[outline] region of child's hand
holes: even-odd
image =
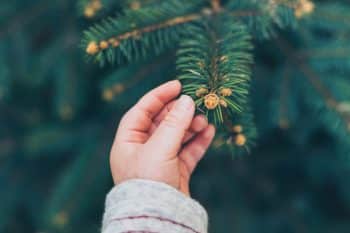
[[[191,174],[199,161],[203,156],[211,142],[215,133],[215,128],[207,122],[205,116],[200,115],[194,117],[195,105],[192,99],[188,96],[182,96],[176,100],[175,99],[180,93],[181,89],[181,85],[179,81],[170,81],[149,92],[134,106],[125,114],[120,123],[111,152],[110,159],[112,173],[115,184],[134,178],[148,179],[157,181],[164,182],[178,189],[189,196],[189,182]]]

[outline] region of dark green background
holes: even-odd
[[[0,10],[0,232],[99,232],[105,196],[112,185],[108,164],[108,153],[119,118],[141,95],[158,84],[174,77],[174,55],[172,51],[153,61],[151,68],[143,68],[138,65],[132,66],[128,70],[140,69],[144,79],[110,102],[102,101],[101,94],[103,80],[114,74],[114,66],[100,69],[97,65],[85,62],[83,51],[78,48],[82,30],[92,23],[79,17],[75,1],[23,1],[4,1]],[[347,152],[339,146],[339,139],[323,124],[316,123],[324,114],[320,111],[309,113],[301,107],[296,111],[289,105],[292,112],[297,112],[289,128],[282,129],[270,119],[275,117],[269,102],[278,86],[273,80],[257,79],[252,90],[257,99],[253,102],[260,135],[252,154],[233,159],[227,151],[211,149],[196,170],[191,184],[192,196],[200,201],[207,209],[210,219],[210,232],[265,233],[350,233],[350,163]],[[255,76],[273,77],[284,63],[284,59],[274,47],[274,41],[256,41],[256,57]],[[287,31],[281,33],[291,40],[296,47],[302,46],[297,33]],[[315,28],[316,33],[321,40],[330,36],[334,32]],[[350,7],[345,1],[338,1],[344,4],[339,8]],[[346,27],[335,23],[329,28]],[[333,125],[331,118],[326,118],[329,125]],[[325,65],[317,63],[321,70]],[[317,1],[318,5],[327,1]]]

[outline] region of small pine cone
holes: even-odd
[[[137,10],[141,7],[141,3],[138,1],[134,1],[130,4],[130,8],[133,10]]]
[[[63,211],[58,213],[54,216],[53,220],[53,224],[57,226],[61,226],[60,227],[64,226],[68,223],[69,219],[69,215],[65,212],[64,213]]]
[[[84,11],[84,15],[86,18],[90,18],[94,17],[95,13],[95,11],[92,7],[88,6],[89,7],[86,7]]]
[[[116,40],[116,39],[112,37],[113,38],[108,39],[108,43],[113,44]]]
[[[209,93],[208,89],[204,87],[200,87],[200,88],[196,90],[196,95],[197,97],[201,97]]]
[[[99,43],[99,47],[102,49],[106,49],[110,46],[109,45],[107,41],[102,41]]]
[[[238,146],[244,146],[246,142],[247,139],[246,139],[245,135],[241,134],[238,134],[235,138],[235,144]]]
[[[109,89],[106,89],[103,93],[102,98],[103,96],[103,99],[107,101],[111,101],[113,99],[114,95],[113,90]]]
[[[86,53],[91,54],[89,55],[93,55],[97,53],[98,51],[99,53],[99,47],[97,43],[93,41],[94,42],[90,42],[87,47],[86,49]]]
[[[218,96],[214,93],[211,93],[207,94],[204,98],[204,103],[207,109],[211,110],[216,108],[218,105],[220,100]]]
[[[121,44],[120,43],[116,38],[115,40],[112,44],[113,47],[117,47]]]
[[[100,0],[95,0],[91,2],[91,7],[96,11],[100,10],[102,8],[102,4]]]
[[[237,134],[242,133],[243,129],[244,128],[240,125],[236,125],[232,127],[232,131],[235,133],[239,133]]]
[[[232,90],[229,88],[222,88],[219,93],[220,93],[221,96],[227,97],[232,95]]]
[[[294,12],[296,17],[298,18],[302,18],[304,16],[313,12],[314,8],[315,7],[313,2],[309,0],[299,0],[299,2],[297,4]]]
[[[225,100],[221,99],[219,101],[220,106],[224,107],[225,109],[227,106],[227,102]]]
[[[113,86],[113,90],[115,94],[119,94],[123,92],[124,90],[124,86],[121,84],[117,84]]]
[[[141,33],[139,31],[135,31],[132,36],[133,39],[137,40],[141,39]]]

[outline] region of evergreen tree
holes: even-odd
[[[346,0],[151,0],[85,0],[73,1],[13,0],[2,5],[0,17],[0,232],[98,232],[102,215],[104,198],[112,184],[109,173],[108,154],[119,117],[148,90],[170,79],[178,78],[183,83],[183,93],[190,95],[196,102],[198,113],[203,113],[220,129],[211,149],[195,175],[192,187],[193,195],[201,201],[208,210],[211,221],[210,232],[316,232],[347,232],[350,226],[350,189],[346,183],[349,176],[350,83],[348,79],[350,72],[350,3]],[[231,158],[248,153],[252,154],[235,160]]]

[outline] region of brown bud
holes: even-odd
[[[93,41],[89,43],[86,49],[86,53],[91,54],[89,55],[93,55],[97,53],[98,51],[99,53],[99,47],[97,43]]]
[[[108,43],[113,44],[116,40],[116,39],[112,37],[113,38],[108,39]]]
[[[121,44],[120,43],[116,38],[112,45],[113,47],[117,47]]]
[[[225,100],[221,99],[219,101],[220,106],[224,107],[225,109],[227,106],[227,104]]]
[[[220,98],[219,100],[219,97],[214,93],[211,93],[207,94],[204,98],[204,103],[207,109],[211,110],[216,108],[218,106]]]
[[[67,213],[62,211],[62,212],[57,213],[54,217],[52,221],[54,225],[59,226],[64,226],[68,223],[69,219],[69,217]]]
[[[85,8],[84,12],[84,16],[87,18],[92,18],[95,14],[95,10],[91,7],[89,6]]]
[[[222,88],[220,91],[220,95],[225,97],[233,95],[232,94],[232,90],[229,88]]]
[[[111,101],[113,99],[114,95],[113,91],[110,89],[106,89],[105,91],[104,89],[103,95],[103,99],[107,101]]]
[[[232,127],[232,131],[235,133],[241,133],[243,131],[243,127],[240,125],[236,125]]]
[[[109,46],[108,42],[106,41],[101,41],[99,45],[101,49],[107,49]]]
[[[119,94],[123,92],[124,90],[124,86],[121,84],[117,84],[113,86],[113,90],[115,94]]]
[[[309,0],[299,0],[299,1],[296,6],[294,12],[296,17],[298,18],[302,18],[304,16],[313,12],[315,6],[313,2]]]
[[[139,31],[135,31],[132,35],[132,38],[136,40],[137,40],[141,39],[141,33]]]
[[[130,4],[130,8],[133,10],[136,10],[140,8],[141,7],[141,3],[138,1],[134,1]]]
[[[203,87],[201,87],[196,90],[196,95],[197,97],[201,97],[207,94],[209,93],[207,92],[209,92],[207,88]]]
[[[244,146],[246,142],[246,138],[245,135],[241,134],[237,134],[239,135],[236,135],[235,140],[235,144],[238,146]]]
[[[100,0],[95,0],[91,2],[91,6],[95,11],[96,9],[96,11],[101,9],[102,8],[102,4]]]

